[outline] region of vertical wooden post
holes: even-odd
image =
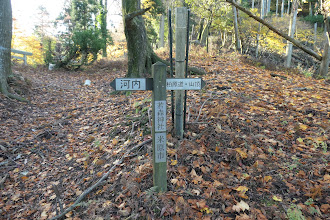
[[[23,55],[24,65],[27,65],[27,57],[24,53]]]
[[[163,192],[167,191],[167,163],[166,140],[166,84],[166,65],[160,62],[158,62],[152,66],[153,87],[152,100],[152,113],[153,123],[152,127],[153,147],[153,182],[154,186],[157,186],[157,191],[161,191]]]
[[[176,36],[176,48],[175,69],[175,78],[184,78],[185,66],[185,48],[187,21],[187,10],[185,7],[181,7],[176,9],[176,15],[175,19],[176,27],[175,38]],[[181,139],[183,138],[183,108],[184,90],[179,90],[175,92],[175,132],[177,137]]]

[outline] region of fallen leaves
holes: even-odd
[[[168,133],[168,193],[158,194],[148,190],[152,187],[152,153],[148,147],[142,149],[117,168],[104,187],[98,189],[79,207],[66,217],[86,219],[102,218],[92,213],[107,213],[113,218],[136,216],[141,218],[202,219],[212,219],[216,217],[231,219],[271,219],[286,216],[286,210],[281,209],[297,202],[306,218],[318,217],[326,219],[329,212],[329,205],[325,203],[330,179],[327,163],[329,140],[328,102],[327,94],[318,89],[324,83],[283,73],[289,80],[273,79],[259,69],[240,62],[235,62],[235,71],[228,60],[223,61],[218,58],[208,58],[209,69],[215,68],[219,72],[210,72],[202,78],[209,83],[203,92],[189,92],[189,120],[187,136],[181,142]],[[75,198],[103,175],[107,168],[117,163],[127,147],[150,137],[150,124],[147,110],[150,106],[150,92],[139,92],[129,95],[111,95],[107,83],[118,75],[101,72],[93,75],[93,88],[75,85],[86,73],[69,74],[60,72],[53,75],[37,71],[32,75],[37,87],[46,88],[41,92],[36,88],[35,104],[23,107],[12,102],[4,112],[0,101],[1,113],[9,114],[3,133],[4,141],[0,140],[0,146],[6,156],[0,155],[0,163],[9,162],[1,168],[2,173],[9,173],[2,185],[0,208],[6,218],[48,219],[55,215],[56,196],[48,187],[56,180],[64,207],[69,206]],[[48,134],[47,138],[34,139],[39,134]],[[310,89],[300,92],[292,88],[305,87]],[[314,204],[305,204],[308,199],[314,199]],[[225,90],[217,90],[215,86],[230,88]],[[40,81],[45,75],[47,84]],[[63,89],[74,85],[76,89]],[[17,110],[21,111],[16,115],[12,114]],[[133,107],[138,102],[139,106]]]
[[[241,200],[241,201],[232,207],[233,211],[238,212],[238,213],[242,211],[245,212],[243,211],[248,210],[250,209],[249,205],[245,202]]]

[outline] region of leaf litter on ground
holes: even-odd
[[[325,80],[316,80],[285,71],[269,71],[248,64],[236,54],[213,56],[202,54],[192,54],[190,63],[206,70],[207,74],[201,77],[208,83],[202,91],[188,91],[187,131],[183,140],[177,140],[171,131],[172,127],[171,120],[168,120],[168,192],[157,194],[152,187],[152,150],[150,144],[142,147],[118,166],[102,185],[89,194],[75,209],[65,215],[69,219],[120,219],[124,218],[213,219],[286,219],[293,206],[306,217],[326,220],[329,216],[329,134],[329,86]],[[113,79],[125,76],[126,61],[103,61],[89,68],[76,72],[18,67],[14,67],[14,72],[28,79],[31,83],[26,96],[31,100],[30,104],[19,103],[0,96],[1,129],[0,144],[1,195],[0,212],[4,219],[46,219],[54,217],[74,203],[76,198],[96,182],[132,147],[151,138],[151,92],[116,93],[108,86]],[[54,191],[53,184],[58,188],[59,196]],[[91,80],[91,85],[84,85],[85,80]],[[274,77],[270,74],[280,75],[285,77]]]

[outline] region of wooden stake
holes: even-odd
[[[180,8],[176,8],[176,15],[175,19],[176,27],[175,38],[176,36],[176,48],[175,69],[175,78],[184,78],[185,66],[185,48],[187,21],[187,8],[182,7]],[[179,139],[183,139],[183,107],[184,91],[175,91],[175,131],[176,135]]]
[[[152,66],[153,88],[152,99],[152,113],[153,123],[152,127],[153,145],[153,183],[157,188],[157,192],[161,191],[163,192],[167,191],[167,162],[166,139],[166,126],[167,122],[166,117],[166,65],[160,62],[158,62]]]

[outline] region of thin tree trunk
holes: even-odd
[[[199,29],[199,34],[197,39],[199,39],[197,40],[201,42],[202,34],[202,33],[204,29],[204,18],[202,18],[200,22]]]
[[[305,52],[314,57],[318,60],[322,61],[322,57],[318,54],[312,50],[308,48],[303,45],[298,41],[290,37],[286,34],[278,30],[269,23],[261,18],[256,16],[249,11],[234,2],[232,1],[234,0],[226,0],[226,2],[227,2],[234,5],[237,8],[245,13],[250,17],[261,23],[274,32],[280,36],[291,42],[296,46]]]
[[[317,37],[317,22],[315,22],[314,25],[314,47],[316,47]]]
[[[284,11],[284,1],[286,0],[282,0],[281,9],[281,17],[283,17]]]
[[[255,5],[255,0],[252,0],[252,7],[251,5],[252,9],[254,9]]]
[[[107,57],[107,39],[106,41],[108,35],[107,28],[107,11],[107,0],[104,0],[104,6],[102,0],[100,0],[101,6],[102,7],[101,12],[101,29],[102,37],[105,41],[105,42],[102,49],[102,55],[103,57]]]
[[[164,33],[165,19],[165,15],[162,14],[160,18],[160,23],[159,38],[159,47],[162,48],[163,48],[165,43],[164,42]]]
[[[163,48],[165,44],[164,39],[164,34],[165,20],[165,16],[163,13],[160,18],[160,22],[159,35],[159,47],[162,48]],[[162,0],[162,4],[164,4],[164,0]]]
[[[267,13],[270,13],[271,0],[267,0]]]
[[[324,48],[323,57],[321,64],[320,70],[318,75],[323,76],[321,77],[325,77],[328,75],[330,60],[330,48],[329,50],[330,44],[330,33],[329,35],[330,29],[330,17],[328,17],[325,21],[325,36],[326,40]]]
[[[296,27],[296,23],[298,4],[296,0],[294,0],[292,7],[292,12],[290,20],[289,33],[289,35],[292,39],[294,36]],[[292,52],[292,43],[289,41],[287,41],[286,56],[286,60],[285,65],[286,67],[290,67],[291,66]]]
[[[238,25],[238,15],[236,7],[233,5],[232,7],[234,19],[235,36],[235,43],[236,49],[239,53],[241,50],[241,48],[240,39]]]
[[[278,10],[279,0],[276,0],[276,18],[278,15]]]
[[[292,0],[288,0],[288,3],[287,14],[290,14],[290,1]]]
[[[259,46],[260,34],[259,34],[261,31],[261,25],[259,22],[259,26],[257,36],[256,51],[256,59],[259,55]],[[260,9],[261,11],[260,14],[262,20],[264,17],[264,6],[265,0],[261,0],[261,4]]]

